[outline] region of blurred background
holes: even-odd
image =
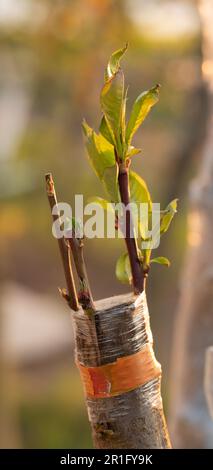
[[[206,118],[206,94],[201,78],[201,45],[199,15],[194,0],[54,0],[0,0],[0,267],[0,348],[1,352],[0,361],[0,447],[38,448],[47,447],[88,448],[92,445],[79,376],[73,361],[73,336],[69,310],[59,296],[56,287],[65,285],[57,245],[51,234],[51,218],[45,191],[44,174],[52,170],[55,181],[59,200],[73,204],[75,194],[83,193],[85,198],[96,195],[104,196],[101,186],[89,166],[84,149],[80,123],[85,116],[90,125],[97,128],[100,118],[99,95],[103,80],[104,68],[111,52],[121,47],[129,40],[130,47],[122,63],[129,89],[128,110],[139,93],[159,82],[162,86],[160,100],[135,138],[135,145],[142,148],[142,156],[136,156],[132,165],[147,181],[154,201],[166,204],[174,197],[179,197],[179,212],[157,253],[171,259],[171,269],[153,266],[148,285],[148,296],[156,354],[163,367],[163,394],[166,409],[169,401],[168,384],[173,325],[179,290],[179,282],[186,242],[186,218],[189,183],[196,173],[199,165]],[[87,240],[85,249],[93,296],[98,299],[127,291],[115,280],[115,261],[123,250],[123,242],[118,240]]]

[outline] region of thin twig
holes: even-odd
[[[79,304],[75,286],[70,256],[70,248],[65,241],[64,237],[58,239],[58,243],[60,251],[66,281],[67,287],[67,294],[64,289],[60,289],[61,294],[67,301],[71,309],[75,311],[78,311],[80,307]],[[45,175],[46,185],[46,190],[51,210],[51,214],[53,207],[57,206],[57,199],[54,184],[51,172]],[[52,214],[53,220],[54,221],[60,219],[60,213],[56,210],[56,214]]]
[[[67,230],[66,237],[66,242],[70,247],[72,252],[77,274],[78,276],[80,286],[80,290],[78,298],[81,305],[84,310],[89,311],[95,311],[95,307],[90,287],[88,279],[87,271],[84,258],[83,247],[84,246],[82,238],[77,238],[75,234],[75,230]]]
[[[132,236],[133,227],[133,223],[132,216],[129,210],[127,210],[125,215],[126,219],[126,229],[125,240],[130,262],[132,274],[132,281],[135,294],[139,294],[144,290],[145,286],[145,282],[146,274],[144,273],[138,256],[136,240],[134,236]],[[129,181],[129,171],[128,166],[119,163],[119,173],[118,180],[121,199],[122,203],[126,206],[128,206],[130,202]]]

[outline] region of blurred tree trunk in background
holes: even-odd
[[[17,388],[16,375],[15,371],[11,371],[7,363],[6,365],[3,349],[3,338],[4,330],[3,313],[0,304],[0,448],[21,448],[21,440],[20,431],[18,423],[18,411],[17,404],[15,398],[16,390]]]
[[[201,20],[203,47],[203,56],[202,69],[204,78],[207,83],[208,93],[208,118],[200,172],[190,188],[190,207],[188,225],[188,250],[182,280],[182,289],[178,315],[175,327],[175,333],[174,350],[172,366],[171,420],[171,429],[173,445],[178,448],[213,448],[213,423],[208,410],[204,392],[204,374],[205,352],[207,347],[213,344],[213,26],[213,5],[212,0],[202,0],[198,3]]]

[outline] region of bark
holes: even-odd
[[[210,415],[213,420],[213,348],[212,346],[208,348],[207,348],[206,352],[205,361],[204,382],[204,387],[205,395]]]
[[[155,448],[170,448],[170,443],[163,411],[160,387],[161,383],[161,368],[154,355],[152,344],[152,336],[149,323],[149,315],[146,300],[145,291],[140,296],[128,295],[114,297],[96,302],[96,312],[92,315],[88,315],[82,310],[73,314],[74,320],[76,344],[76,359],[84,384],[88,414],[92,430],[94,444],[95,448],[136,448],[140,449]],[[118,376],[112,371],[112,367],[117,368]],[[140,356],[141,360],[137,364],[135,360]]]
[[[182,290],[178,315],[176,323],[172,369],[171,412],[171,429],[174,445],[181,448],[213,448],[213,425],[206,402],[203,383],[204,379],[205,353],[206,349],[213,344],[213,291],[212,287],[213,275],[213,252],[212,248],[213,218],[213,35],[212,31],[213,9],[211,0],[201,0],[200,8],[203,36],[203,60],[202,69],[208,85],[209,114],[201,168],[196,181],[192,184],[190,194],[190,207],[188,227],[188,250],[185,267],[182,279]]]

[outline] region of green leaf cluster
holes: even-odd
[[[126,118],[126,105],[128,88],[125,89],[124,75],[120,65],[121,60],[126,52],[128,45],[126,44],[124,48],[119,49],[112,54],[105,70],[103,87],[100,96],[100,101],[102,116],[99,128],[99,133],[97,133],[83,120],[83,129],[85,136],[87,151],[90,163],[96,174],[103,184],[105,190],[110,202],[115,203],[120,202],[120,197],[118,180],[119,166],[124,164],[128,168],[131,162],[132,157],[140,153],[141,149],[135,148],[132,144],[133,136],[142,124],[153,106],[159,101],[160,84],[153,86],[150,90],[142,92],[136,99],[130,112],[129,119]],[[149,218],[151,219],[152,213],[152,201],[146,182],[136,173],[129,170],[129,183],[130,201],[138,205],[142,203],[148,203]],[[151,263],[156,263],[169,266],[170,262],[167,258],[161,257],[151,259],[151,249],[141,250],[140,246],[141,241],[148,241],[147,231],[148,229],[142,218],[138,225],[138,237],[137,242],[138,256],[145,272],[148,272]],[[116,276],[122,282],[131,283],[132,278],[129,259],[127,252],[118,259],[116,267]],[[177,210],[177,199],[174,199],[160,215],[160,233],[163,234],[167,231]],[[93,201],[100,205],[106,210],[113,210],[113,206],[107,206],[108,201],[100,198],[93,198]],[[139,223],[133,213],[133,218],[134,224]]]

